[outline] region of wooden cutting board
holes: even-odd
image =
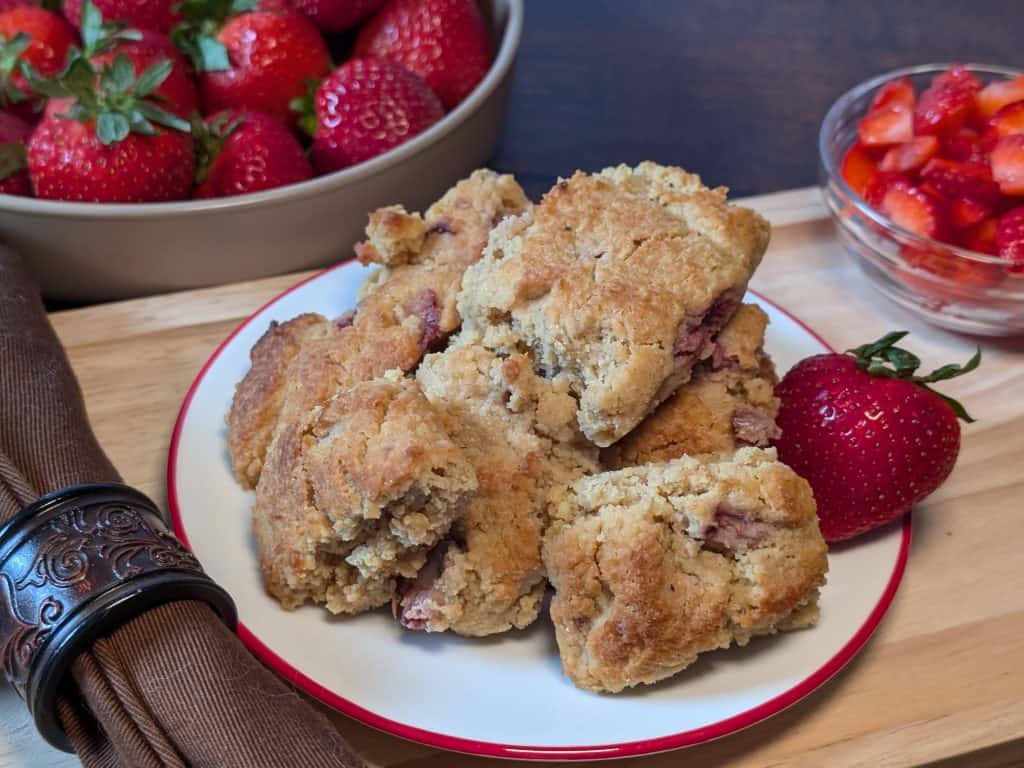
[[[1007,768],[1024,765],[1024,396],[1024,341],[971,339],[933,328],[879,296],[843,253],[815,188],[747,199],[775,225],[772,245],[752,286],[806,322],[839,350],[900,328],[912,331],[909,343],[929,367],[966,360],[980,342],[985,356],[979,373],[943,385],[943,390],[963,401],[978,421],[966,427],[958,466],[947,483],[915,512],[914,541],[905,579],[886,619],[862,653],[827,685],[787,711],[745,731],[683,752],[623,761],[638,768],[665,768],[678,765],[748,767],[782,766],[901,767],[941,762],[942,768]],[[170,434],[181,400],[198,370],[224,337],[249,314],[304,276],[298,274],[241,284],[56,313],[51,318],[68,351],[83,388],[92,422],[103,446],[128,481],[165,505],[165,465]],[[376,766],[411,768],[460,768],[520,765],[453,754],[399,740],[332,713],[342,733]],[[14,694],[0,694],[0,768],[75,765],[74,759],[49,749],[35,734]]]

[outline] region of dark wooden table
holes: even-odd
[[[737,196],[762,193],[817,183],[816,137],[820,121],[832,101],[849,87],[869,77],[897,67],[936,61],[971,61],[1024,67],[1024,2],[1020,0],[854,0],[527,0],[525,32],[518,60],[505,135],[493,163],[497,169],[514,172],[533,197],[548,189],[557,174],[646,159],[681,165],[702,175],[707,183],[729,185]]]

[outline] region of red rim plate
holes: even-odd
[[[337,710],[365,724],[398,737],[441,749],[496,758],[552,761],[589,760],[632,757],[657,753],[694,745],[723,737],[756,724],[786,709],[819,688],[848,664],[869,639],[881,621],[896,593],[904,573],[912,537],[912,516],[908,513],[902,520],[900,547],[896,562],[881,597],[861,627],[831,659],[790,689],[755,707],[707,726],[653,739],[605,745],[549,747],[505,744],[467,739],[413,727],[381,716],[329,690],[298,670],[268,647],[240,620],[237,635],[257,658],[301,690]],[[174,532],[187,548],[192,549],[182,521],[177,495],[177,455],[182,427],[195,393],[212,365],[231,341],[268,307],[310,282],[346,265],[346,261],[308,277],[267,302],[244,321],[220,344],[205,363],[188,390],[177,417],[170,443],[167,471],[167,487],[169,510]],[[757,292],[750,291],[756,298],[786,316],[831,352],[835,349],[803,321]]]

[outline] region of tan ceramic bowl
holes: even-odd
[[[467,99],[430,129],[391,151],[351,168],[288,187],[233,198],[139,205],[67,203],[0,195],[0,238],[24,255],[48,298],[73,302],[108,300],[250,279],[324,265],[350,256],[352,245],[360,239],[370,209],[398,202],[420,211],[457,180],[488,161],[497,143],[507,102],[511,68],[521,37],[524,0],[486,0],[482,5],[496,40],[496,57],[489,73]]]

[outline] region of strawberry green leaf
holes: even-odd
[[[965,374],[977,369],[981,361],[981,351],[978,347],[975,353],[966,364],[962,366],[955,364],[948,364],[937,369],[926,376],[918,376],[913,379],[919,383],[931,383],[951,379]]]
[[[6,179],[11,176],[23,170],[27,167],[27,151],[25,145],[19,142],[0,143],[0,180]]]
[[[196,41],[201,64],[201,71],[206,72],[231,70],[231,65],[226,47],[218,39],[206,35],[198,36]]]
[[[847,350],[847,353],[853,354],[857,358],[869,359],[877,355],[884,350],[889,348],[908,335],[909,331],[895,331],[887,334],[877,341],[855,348]]]
[[[118,94],[125,94],[134,86],[136,81],[134,67],[128,57],[123,54],[117,54],[111,66],[104,68],[101,78],[101,87],[109,93]]]
[[[140,75],[135,83],[134,94],[138,97],[146,97],[153,93],[167,78],[173,70],[174,64],[170,59],[162,59],[149,67]]]
[[[98,116],[96,122],[96,134],[101,143],[106,146],[119,142],[126,138],[132,129],[127,117],[122,114],[103,110]]]
[[[941,393],[926,385],[920,384],[921,387],[938,397],[949,405],[958,419],[962,420],[966,423],[974,423],[976,420],[969,415],[962,404],[955,399]]]
[[[151,102],[147,102],[143,101],[138,103],[137,108],[140,113],[146,118],[154,123],[186,133],[191,133],[191,127],[187,121],[159,107]]]
[[[93,50],[96,44],[106,35],[102,14],[90,0],[83,0],[81,5],[80,26],[80,31],[83,43],[87,50]]]

